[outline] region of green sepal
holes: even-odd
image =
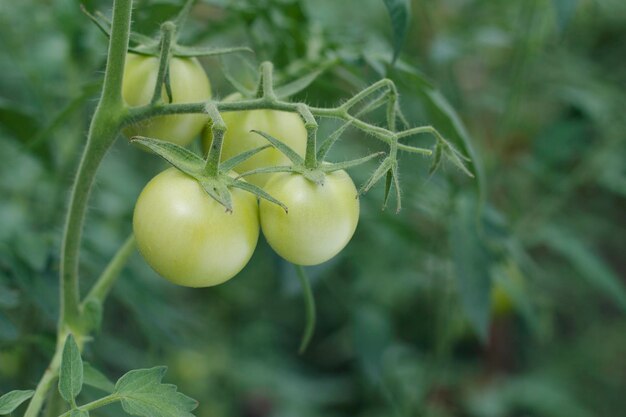
[[[217,48],[208,46],[185,46],[176,44],[171,46],[172,55],[178,57],[195,57],[202,56],[204,57],[222,55],[241,52],[254,53],[254,51],[246,46]]]
[[[360,196],[368,191],[391,169],[393,165],[397,163],[396,160],[390,157],[386,157],[376,169],[365,184],[359,189],[358,195]]]
[[[238,188],[251,193],[255,195],[260,198],[264,199],[281,207],[287,213],[289,208],[283,203],[272,196],[261,188],[255,185],[242,180],[234,180],[230,185],[234,187]]]
[[[316,157],[318,161],[323,161],[325,158],[328,152],[344,131],[352,124],[352,120],[351,120],[343,124],[326,138],[321,144],[317,152]]]
[[[385,187],[384,194],[383,205],[382,209],[385,210],[386,209],[390,193],[390,191],[392,183],[392,177],[393,175],[391,170],[388,170],[386,174]]]
[[[465,161],[469,162],[471,160],[465,156],[458,151],[451,143],[441,138],[439,142],[443,144],[443,154],[446,158],[449,161],[467,175],[472,178],[475,176],[469,171],[464,162]]]
[[[393,180],[393,184],[395,188],[396,196],[396,213],[399,213],[402,207],[401,202],[401,189],[399,179],[398,168],[398,164],[396,163],[392,165],[391,170]]]
[[[280,140],[264,132],[256,130],[251,130],[251,132],[255,133],[263,137],[267,140],[276,148],[288,158],[295,165],[304,165],[304,159],[295,151],[290,147]]]
[[[164,159],[169,163],[181,171],[191,176],[196,177],[202,170],[204,166],[204,160],[193,152],[179,145],[169,142],[147,137],[135,136],[130,139],[131,143],[143,146]]]
[[[438,142],[435,146],[434,154],[432,163],[429,169],[429,175],[431,175],[437,171],[441,164],[442,156],[443,152],[442,151],[442,146],[440,142]]]
[[[220,169],[227,172],[233,169],[238,165],[243,162],[249,159],[253,156],[262,151],[273,146],[269,144],[258,147],[252,149],[241,153],[220,163]]]
[[[130,32],[129,37],[129,42],[137,44],[137,46],[129,46],[128,50],[137,53],[147,55],[158,55],[159,49],[159,42],[147,36],[134,32]],[[111,21],[101,13],[96,10],[95,14],[90,13],[81,3],[80,9],[101,31],[104,35],[110,38],[111,34]]]
[[[259,168],[252,170],[239,174],[237,178],[241,178],[252,175],[257,174],[275,173],[282,172],[299,172],[301,171],[292,165],[286,165],[282,166],[272,166]]]
[[[195,177],[198,182],[203,189],[207,194],[223,206],[229,213],[233,211],[232,201],[232,197],[228,188],[221,179]]]
[[[410,153],[419,154],[427,156],[431,156],[432,154],[432,150],[424,148],[416,147],[413,146],[400,143],[397,143],[397,149],[403,151],[409,152]]]
[[[302,175],[308,180],[318,185],[323,186],[325,181],[325,174],[322,170],[318,168],[319,169],[304,169],[300,171],[301,175]]]
[[[364,157],[352,160],[336,163],[327,163],[320,165],[319,169],[326,173],[335,171],[348,169],[362,164],[386,153],[381,151],[382,152],[377,152]]]

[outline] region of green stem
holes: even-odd
[[[131,255],[135,252],[136,246],[134,235],[132,233],[118,250],[85,298],[85,301],[90,300],[96,300],[102,303],[106,298],[124,266],[126,265]]]
[[[110,39],[102,94],[100,105],[106,103],[121,108],[124,104],[122,96],[122,83],[129,38],[132,6],[132,0],[114,0],[113,5],[113,9],[112,26]]]
[[[93,117],[88,136],[73,187],[66,219],[61,250],[60,281],[61,311],[59,319],[59,330],[66,324],[74,328],[78,327],[80,315],[79,306],[79,280],[78,273],[80,244],[86,207],[92,185],[98,168],[107,151],[113,143],[120,129],[125,110],[121,94],[123,73],[129,34],[132,0],[114,0],[112,28],[102,96]]]
[[[208,153],[205,165],[204,173],[209,176],[213,177],[218,176],[223,142],[223,140],[227,127],[220,114],[217,107],[212,103],[210,103],[205,106],[205,110],[211,119],[212,139],[211,146]]]
[[[78,407],[78,409],[84,411],[88,411],[102,407],[120,400],[120,397],[114,394],[111,394],[104,397],[86,404],[82,406]],[[63,413],[60,417],[66,417],[70,416],[72,410]]]
[[[261,64],[261,82],[258,90],[257,95],[258,96],[269,101],[275,101],[277,98],[274,91],[273,86],[273,65],[270,61],[266,61]]]
[[[176,27],[172,22],[166,22],[161,25],[161,47],[159,61],[159,66],[153,94],[150,103],[154,104],[160,101],[162,97],[162,87],[164,82],[166,82],[170,58],[170,52],[172,41]],[[166,88],[169,97],[171,95],[171,88]],[[170,102],[172,101],[170,97]]]
[[[305,302],[305,310],[306,324],[299,349],[300,354],[304,353],[313,335],[316,322],[316,312],[315,301],[308,277],[302,265],[294,265],[296,269],[297,275],[301,283]]]
[[[299,104],[297,108],[299,113],[303,119],[307,133],[307,142],[305,154],[305,167],[309,169],[317,169],[317,148],[316,139],[318,127],[318,124],[313,115],[307,106],[303,104]]]
[[[62,353],[67,333],[63,331],[60,334],[57,341],[56,349],[51,361],[39,382],[25,412],[24,417],[37,417],[40,412],[47,395],[53,383],[58,376],[60,364],[61,364]]]

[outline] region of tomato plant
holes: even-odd
[[[265,144],[263,138],[251,132],[253,129],[263,131],[279,139],[297,152],[300,156],[304,156],[307,139],[307,134],[301,117],[296,113],[272,110],[249,110],[251,111],[226,112],[222,116],[227,128],[222,149],[222,158],[227,159]],[[276,148],[270,148],[261,151],[247,160],[237,165],[234,169],[239,172],[251,171],[255,169],[288,164],[290,160]],[[247,177],[248,181],[261,186],[265,184],[271,175],[260,173]],[[209,148],[212,140],[211,129],[206,129],[203,135],[203,145],[206,152]]]
[[[275,205],[262,200],[260,207],[262,231],[271,247],[283,258],[297,265],[315,265],[329,260],[342,250],[350,240],[356,229],[359,217],[359,202],[355,186],[349,175],[342,169],[325,175],[323,185],[312,181],[299,174],[285,173],[274,174],[265,186],[265,190],[288,206],[289,211],[285,212]]]
[[[217,202],[204,192],[196,180],[172,167],[154,177],[141,192],[136,204],[133,219],[133,228],[139,250],[148,264],[161,275],[176,284],[192,287],[207,287],[222,283],[236,275],[247,263],[251,257],[257,244],[259,232],[258,207],[254,196],[241,190],[232,191],[233,207],[232,212],[228,212]]]
[[[145,136],[157,138],[186,146],[201,132],[208,119],[207,115],[197,114],[183,114],[157,117],[135,124],[125,129],[126,136]],[[171,103],[186,103],[206,100],[211,97],[211,88],[209,80],[199,61],[195,58],[187,58],[171,57],[169,65],[169,80],[171,91]],[[140,106],[148,104],[152,97],[157,79],[159,64],[159,58],[154,56],[128,53],[122,88],[123,98],[129,106]],[[162,89],[162,98],[166,103],[169,99],[165,85]]]

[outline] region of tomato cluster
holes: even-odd
[[[231,187],[232,211],[228,211],[207,193],[196,179],[173,167],[155,176],[145,187],[138,198],[133,216],[133,228],[139,250],[149,265],[162,276],[176,284],[192,287],[205,287],[220,284],[234,276],[243,269],[253,254],[261,230],[272,248],[283,258],[298,265],[316,265],[331,259],[345,247],[355,232],[359,216],[359,202],[354,182],[344,170],[324,174],[323,183],[311,181],[299,173],[285,172],[252,175],[247,179],[284,204],[288,210],[264,199],[259,203],[254,195]],[[262,137],[249,131],[258,129],[278,138],[303,157],[307,143],[307,133],[299,114],[264,109],[223,113],[223,119],[227,127],[222,146],[222,161],[266,143]],[[185,145],[199,133],[198,125],[206,124],[206,120],[184,119],[187,115],[161,118],[130,127],[134,135],[149,136]],[[154,84],[158,64],[153,57],[135,57],[131,55],[125,75],[124,97],[129,106],[148,103]],[[173,58],[170,65],[171,92],[175,101],[205,100],[210,94],[209,80],[199,81],[195,69],[198,61]],[[234,168],[238,173],[279,165],[287,165],[290,161],[276,149],[268,147]],[[205,150],[210,147],[212,136],[208,130],[203,136]],[[189,76],[198,88],[180,80]]]

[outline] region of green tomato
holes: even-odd
[[[222,113],[222,117],[227,127],[223,142],[221,159],[225,160],[251,149],[268,144],[267,140],[250,130],[264,131],[282,141],[304,158],[307,140],[307,133],[302,120],[298,114],[284,111],[266,110],[249,110],[251,111],[227,112]],[[262,151],[235,167],[235,171],[241,173],[255,169],[264,167],[282,165],[291,165],[290,160],[278,150],[272,147]],[[271,176],[271,174],[256,174],[246,177],[247,181],[259,186],[263,186]],[[212,133],[210,129],[206,129],[203,135],[203,146],[206,153],[212,142]],[[230,101],[233,97],[226,97],[225,101]]]
[[[283,258],[297,265],[316,265],[331,259],[345,247],[355,232],[359,216],[359,201],[354,183],[345,171],[341,170],[326,175],[324,185],[318,185],[299,174],[281,173],[274,174],[266,184],[264,190],[288,206],[288,213],[275,204],[262,200],[260,206],[261,226],[263,233],[271,247]]]
[[[133,228],[139,250],[148,264],[159,274],[175,284],[192,287],[207,287],[222,283],[233,277],[244,268],[254,252],[259,234],[259,220],[257,199],[254,195],[238,189],[231,190],[233,210],[230,214],[203,190],[197,181],[174,168],[170,168],[154,177],[145,187],[138,198],[134,211]]]
[[[161,116],[131,126],[124,131],[127,136],[145,136],[168,141],[184,146],[188,145],[202,130],[209,120],[208,115],[196,114],[183,114],[185,115]],[[184,103],[205,101],[211,98],[211,87],[207,76],[203,68],[197,59],[172,57],[170,60],[169,77],[172,96],[172,103]],[[122,92],[125,102],[130,106],[140,106],[148,104],[152,97],[158,72],[159,61],[158,57],[128,53],[124,73]],[[162,96],[164,101],[168,101],[166,90],[163,85]]]

